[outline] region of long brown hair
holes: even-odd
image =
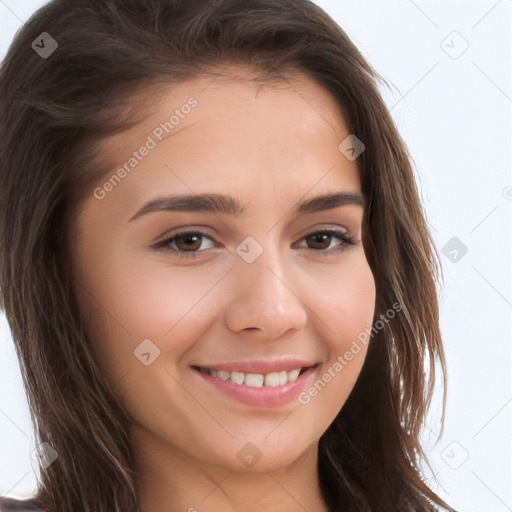
[[[437,506],[454,511],[426,485],[419,464],[427,458],[418,441],[433,393],[436,359],[440,362],[443,381],[442,433],[446,398],[446,368],[439,325],[437,287],[440,270],[439,258],[427,225],[413,175],[410,156],[376,87],[385,81],[367,63],[342,29],[319,7],[307,0],[53,0],[34,14],[16,36],[0,69],[0,281],[2,305],[8,320],[19,360],[37,442],[47,442],[59,457],[41,473],[35,497],[50,511],[125,512],[138,509],[129,432],[130,421],[92,356],[72,288],[67,251],[67,237],[78,206],[108,169],[97,149],[101,138],[130,126],[137,119],[138,105],[161,85],[218,72],[231,63],[244,64],[259,72],[263,80],[286,79],[288,70],[306,73],[333,94],[342,109],[348,127],[366,146],[358,160],[363,194],[368,200],[364,216],[364,247],[377,287],[375,320],[398,302],[402,311],[372,337],[362,371],[348,400],[320,440],[318,470],[322,493],[331,511],[435,511]],[[34,40],[49,53],[45,57],[33,47]]]

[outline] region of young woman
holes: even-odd
[[[340,27],[319,8],[307,0],[54,0],[38,11],[15,37],[0,73],[0,270],[2,301],[18,354],[40,452],[40,478],[34,499],[23,503],[5,497],[0,509],[101,512],[339,511],[454,511],[424,483],[420,465],[426,458],[418,439],[432,395],[436,359],[445,373],[437,303],[438,256],[426,224],[407,151],[378,92],[377,76]]]

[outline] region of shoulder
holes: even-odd
[[[5,497],[0,497],[0,512],[9,512],[13,511],[20,512],[44,512],[44,508],[40,504],[35,498],[33,498],[22,500],[13,498]]]

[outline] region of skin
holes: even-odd
[[[318,441],[343,406],[358,377],[366,354],[365,346],[306,406],[296,400],[279,407],[252,407],[227,396],[202,381],[189,366],[243,359],[272,359],[286,355],[306,358],[321,363],[306,385],[310,386],[347,351],[359,332],[371,327],[375,308],[375,282],[361,242],[362,206],[348,205],[314,213],[296,215],[291,212],[297,202],[333,191],[361,193],[357,162],[348,160],[337,148],[349,133],[340,109],[331,94],[305,75],[288,75],[288,82],[260,85],[225,73],[214,80],[205,76],[167,87],[155,99],[147,118],[129,130],[105,140],[103,154],[113,156],[113,173],[138,148],[161,122],[193,96],[199,103],[134,169],[101,200],[91,194],[80,209],[72,235],[71,254],[77,293],[94,356],[133,419],[131,434],[137,472],[137,485],[142,512],[200,511],[204,512],[327,511],[318,485],[317,458]],[[223,213],[158,211],[128,221],[147,201],[164,193],[230,193],[247,209],[239,219]],[[181,238],[170,247],[197,253],[197,259],[177,258],[170,249],[152,250],[151,245],[180,228],[205,231],[207,235],[188,246]],[[327,228],[346,228],[356,244],[336,253],[343,242],[334,237],[316,245],[309,235]],[[236,253],[236,247],[249,235],[264,249],[256,260],[249,264]],[[147,367],[133,354],[143,339],[150,339],[160,349],[160,355]],[[262,457],[250,468],[236,454],[248,441],[257,447]]]

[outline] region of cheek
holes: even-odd
[[[114,303],[118,304],[117,315],[136,337],[154,337],[168,344],[171,339],[179,343],[175,338],[176,332],[182,332],[184,327],[195,330],[194,326],[200,327],[203,319],[207,322],[206,313],[210,299],[209,292],[215,293],[215,286],[227,269],[220,269],[209,266],[191,266],[173,267],[164,263],[141,265],[129,265],[129,261],[125,260],[108,285]]]
[[[309,294],[307,304],[315,313],[318,335],[324,342],[328,353],[318,389],[325,385],[330,390],[323,395],[325,411],[339,411],[350,393],[359,375],[366,356],[369,338],[367,334],[370,330],[374,319],[376,290],[374,277],[366,260],[360,253],[349,264],[341,265],[337,271],[317,280],[317,287]]]
[[[332,349],[343,349],[347,342],[357,337],[359,333],[372,324],[375,308],[376,289],[374,277],[362,250],[353,253],[337,265],[311,275],[306,284],[307,291],[304,295],[306,304],[312,311],[312,317],[319,326],[323,325],[321,335],[329,344]]]
[[[164,350],[170,361],[177,360],[200,336],[208,319],[207,310],[210,305],[205,298],[225,271],[215,271],[192,267],[172,268],[163,264],[155,265],[142,265],[126,256],[119,255],[108,260],[103,259],[97,268],[87,267],[80,280],[87,285],[79,288],[80,305],[85,314],[88,335],[97,360],[105,371],[114,379],[119,379],[128,371],[142,366],[135,353],[143,341],[149,339],[155,346],[155,354]]]

